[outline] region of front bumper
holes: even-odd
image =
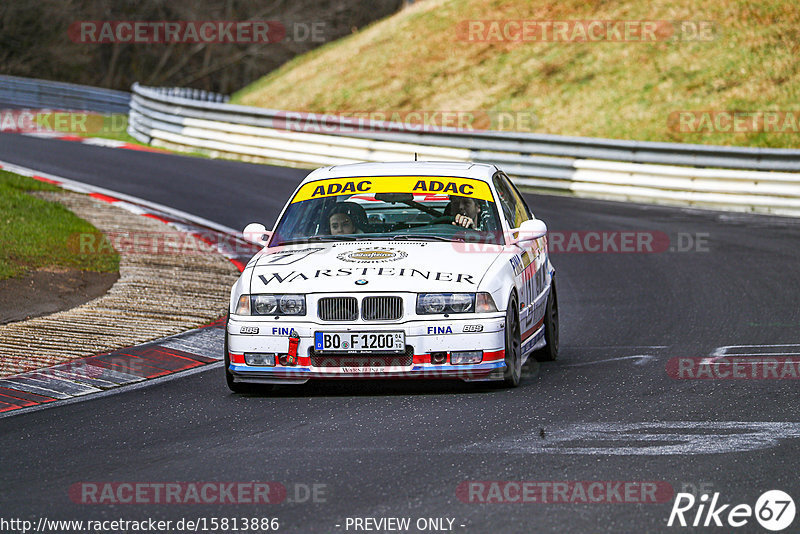
[[[227,328],[229,365],[228,369],[236,382],[300,384],[314,378],[363,379],[367,378],[384,379],[414,378],[419,379],[460,379],[466,381],[502,380],[505,367],[505,313],[470,315],[465,318],[398,322],[349,324],[291,320],[287,318],[273,319],[231,316]],[[314,335],[316,331],[335,332],[364,332],[401,331],[405,332],[406,354],[385,356],[376,354],[332,356],[317,354],[314,350]],[[483,351],[480,363],[450,365],[450,356],[453,351]],[[276,366],[260,366],[246,365],[244,353],[276,354]],[[293,331],[299,336],[297,365],[283,365],[279,362],[289,349],[289,337]],[[441,357],[444,352],[444,362],[432,361],[432,354]]]

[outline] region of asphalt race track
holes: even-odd
[[[452,531],[470,533],[529,532],[767,532],[752,517],[745,526],[697,529],[666,526],[676,492],[700,489],[719,494],[719,503],[753,505],[765,490],[783,489],[800,505],[800,397],[797,379],[676,380],[666,372],[670,358],[733,354],[800,352],[798,289],[800,285],[800,220],[526,194],[531,209],[554,231],[653,231],[669,235],[672,247],[691,250],[650,253],[554,253],[561,315],[561,355],[558,362],[530,366],[518,390],[499,390],[456,383],[380,382],[310,383],[301,387],[283,387],[265,395],[234,395],[227,390],[220,366],[145,387],[0,419],[0,496],[3,517],[65,519],[279,518],[281,532],[355,532],[353,518],[434,518],[452,519]],[[0,159],[158,202],[238,229],[255,220],[271,226],[282,204],[306,171],[97,147],[0,133]],[[288,489],[284,502],[268,504],[79,504],[70,499],[69,488],[80,482],[273,482]],[[509,488],[489,481],[656,482],[673,488],[660,502],[485,503],[486,492],[465,493],[464,488]],[[800,532],[799,518],[785,532]],[[305,491],[317,484],[316,499]],[[697,506],[685,515],[693,521]]]

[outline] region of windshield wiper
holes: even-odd
[[[428,239],[448,242],[455,241],[463,241],[463,238],[450,238],[436,235],[426,234],[398,234],[390,237],[391,240],[405,240],[403,239],[416,240],[414,239],[423,240]]]
[[[294,244],[314,242],[350,241],[354,241],[358,239],[356,236],[340,235],[338,236],[311,236],[304,238],[294,239],[282,241],[278,244],[280,246]]]

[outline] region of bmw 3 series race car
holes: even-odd
[[[235,392],[246,390],[250,384],[301,384],[313,378],[453,378],[468,381],[497,381],[511,387],[519,385],[522,365],[532,356],[542,361],[558,358],[558,309],[554,270],[547,253],[546,224],[535,218],[510,179],[493,165],[464,163],[400,162],[353,164],[316,169],[304,179],[282,211],[272,232],[256,222],[245,227],[245,238],[264,247],[251,259],[232,289],[225,338],[225,372],[228,386]]]

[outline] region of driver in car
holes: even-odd
[[[454,217],[453,225],[469,228],[481,231],[486,229],[486,219],[477,200],[467,197],[451,195],[448,210]]]

